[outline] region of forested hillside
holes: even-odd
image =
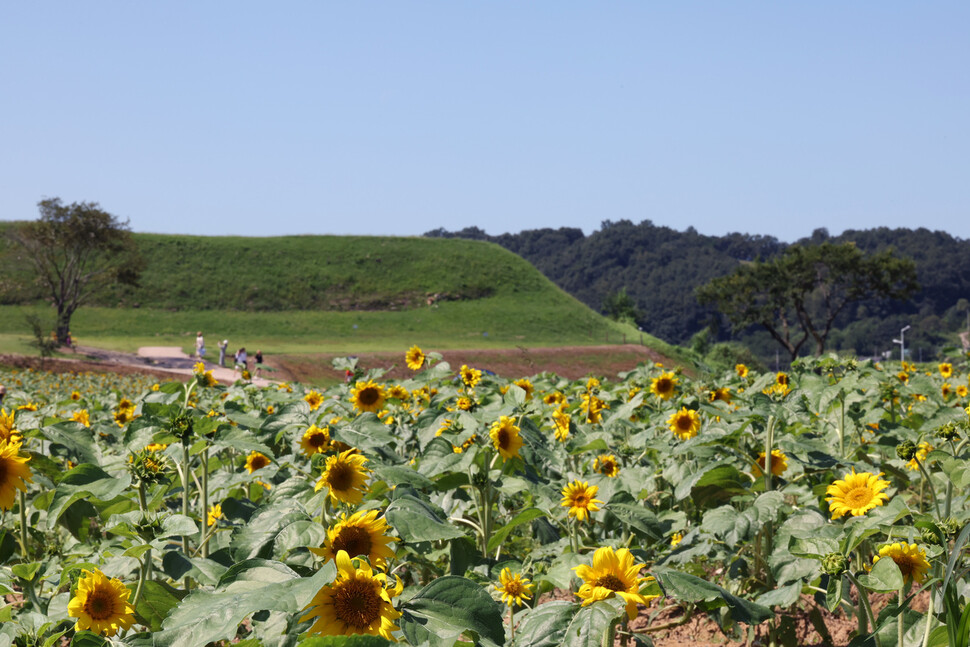
[[[552,280],[594,309],[603,309],[604,301],[624,289],[638,308],[637,324],[652,334],[673,343],[686,344],[700,332],[710,327],[716,340],[730,339],[730,328],[715,311],[696,302],[695,289],[715,277],[730,273],[742,261],[771,258],[789,245],[773,237],[736,233],[720,236],[703,235],[692,228],[682,232],[645,221],[638,224],[623,220],[602,222],[600,229],[587,236],[575,228],[543,229],[491,236],[477,227],[451,232],[439,229],[425,234],[432,237],[461,237],[495,242],[527,259]],[[866,252],[891,247],[916,261],[921,289],[909,302],[859,304],[840,318],[830,347],[870,356],[893,348],[892,339],[907,323],[914,328],[906,335],[914,352],[934,355],[941,346],[953,342],[956,330],[965,328],[970,295],[970,242],[945,233],[923,230],[879,228],[873,230],[847,231],[835,237],[820,229],[799,244],[851,241]],[[756,328],[741,333],[740,339],[763,357],[774,356],[775,343]]]

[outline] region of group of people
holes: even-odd
[[[249,371],[249,357],[245,347],[240,347],[233,356],[234,367],[234,371],[238,372]],[[196,353],[196,358],[200,361],[204,361],[204,357],[206,353],[205,343],[203,334],[200,330],[197,334],[195,345]],[[263,355],[261,350],[257,350],[253,358],[255,362],[253,373],[253,377],[258,377],[263,367]],[[220,367],[225,367],[228,339],[224,339],[218,344],[219,352],[219,358],[218,363]]]

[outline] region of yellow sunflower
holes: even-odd
[[[638,591],[653,578],[639,577],[639,572],[645,565],[635,563],[632,553],[625,547],[615,551],[610,546],[603,546],[594,553],[592,565],[580,565],[573,569],[584,582],[576,594],[582,599],[582,606],[587,606],[595,602],[618,595],[625,600],[627,615],[631,621],[637,614],[636,604],[647,604],[659,595],[642,595]]]
[[[0,409],[0,440],[10,441],[19,440],[21,436],[15,425],[15,410],[11,409],[8,415],[6,409]]]
[[[303,399],[307,402],[310,407],[311,411],[317,410],[321,405],[323,401],[323,397],[319,392],[312,390],[304,395]]]
[[[732,402],[731,389],[724,387],[713,390],[709,394],[709,399],[711,402],[718,401],[722,401],[730,405]]]
[[[910,544],[904,541],[884,546],[879,550],[879,555],[874,556],[873,563],[877,562],[882,557],[891,558],[899,567],[905,582],[915,581],[917,583],[922,583],[930,567],[925,550],[915,544]]]
[[[670,545],[672,548],[678,546],[682,542],[684,535],[680,532],[675,532],[671,537],[670,541]]]
[[[966,398],[968,394],[968,385],[958,385],[956,388],[956,393],[959,398]]]
[[[328,488],[330,498],[335,502],[341,501],[354,504],[360,503],[366,490],[367,475],[371,472],[364,465],[367,461],[366,457],[358,453],[353,449],[348,449],[337,455],[328,457],[321,477],[315,487],[315,492],[325,487]]]
[[[117,425],[122,428],[136,418],[133,408],[124,408],[116,411],[113,415],[114,420]]]
[[[85,427],[90,427],[90,420],[88,411],[85,409],[81,409],[73,412],[72,415],[71,420],[77,422],[81,424]]]
[[[221,518],[223,518],[223,514],[221,504],[217,503],[211,506],[207,512],[207,526],[211,526],[216,525],[217,521]]]
[[[773,449],[771,453],[771,473],[775,476],[780,476],[788,469],[787,456],[781,450]],[[752,468],[752,472],[755,477],[759,477],[763,475],[766,461],[766,456],[765,452],[760,452],[757,462],[757,465]]]
[[[854,516],[861,516],[870,510],[887,502],[889,497],[881,491],[889,487],[890,483],[881,479],[882,473],[877,475],[867,472],[856,473],[853,467],[851,473],[844,476],[843,480],[837,480],[827,488],[826,493],[832,519],[838,518],[848,513]]]
[[[417,345],[413,345],[406,353],[405,357],[405,361],[408,368],[413,371],[418,371],[423,367],[426,358],[422,350]]]
[[[383,387],[371,380],[364,382],[359,380],[351,391],[351,399],[354,407],[362,412],[371,412],[376,413],[383,408],[385,400],[385,393]]]
[[[686,440],[696,436],[701,427],[701,420],[699,414],[695,411],[682,406],[681,410],[674,412],[667,420],[668,425],[672,432],[681,440]]]
[[[364,556],[374,565],[381,566],[394,556],[394,551],[387,545],[391,542],[398,541],[397,537],[387,534],[391,529],[383,517],[378,517],[378,510],[357,511],[348,518],[345,514],[341,514],[336,524],[327,530],[327,537],[323,546],[319,548],[310,548],[310,551],[328,561],[336,558],[339,552],[344,551],[351,557]]]
[[[20,456],[21,443],[19,438],[10,442],[0,438],[0,510],[10,510],[13,506],[17,489],[26,492],[26,482],[32,482],[31,472],[26,463],[30,460],[29,456]]]
[[[245,463],[245,467],[250,474],[269,465],[271,461],[268,457],[259,452],[253,451],[247,456]]]
[[[543,398],[543,402],[549,405],[558,405],[564,403],[566,400],[565,395],[559,391],[555,391],[544,396]]]
[[[593,461],[593,470],[608,477],[613,478],[618,476],[620,469],[616,455],[608,454],[601,454]]]
[[[520,606],[527,600],[532,598],[532,585],[528,579],[524,578],[518,573],[513,574],[509,568],[503,568],[500,574],[500,583],[494,586],[502,595],[502,601],[511,607],[516,605]]]
[[[602,411],[608,408],[604,401],[594,395],[583,393],[580,408],[586,413],[586,419],[588,423],[593,424],[599,423],[602,418]]]
[[[664,400],[672,398],[675,393],[678,380],[673,372],[663,372],[661,375],[653,379],[650,388],[651,393]]]
[[[735,371],[739,378],[743,379],[747,377],[749,369],[746,365],[742,363],[738,363],[735,367]]]
[[[466,365],[462,365],[460,372],[461,378],[466,387],[473,388],[481,381],[482,375],[482,371],[477,369],[471,368]]]
[[[470,411],[475,407],[475,402],[472,398],[465,396],[460,396],[456,402],[456,406],[459,410],[466,411]]]
[[[585,521],[590,512],[599,511],[599,505],[604,502],[594,498],[598,491],[598,486],[589,486],[588,482],[582,482],[576,480],[562,488],[562,495],[561,506],[569,508],[568,515],[574,517],[579,521]]]
[[[951,363],[946,362],[938,364],[938,369],[940,374],[944,379],[948,379],[952,376],[953,372],[953,367]]]
[[[789,387],[789,377],[786,373],[782,372],[778,372],[776,375],[776,384],[783,387]]]
[[[310,458],[316,453],[322,453],[328,450],[330,446],[330,440],[329,427],[320,428],[315,425],[311,425],[305,432],[301,438],[300,443],[300,447],[306,457]]]
[[[387,585],[386,575],[381,572],[375,573],[370,566],[360,560],[352,560],[345,551],[339,551],[335,560],[338,570],[335,581],[330,585],[326,585],[319,590],[303,610],[307,612],[300,621],[314,620],[307,633],[323,635],[351,635],[358,634],[379,635],[394,642],[393,632],[399,629],[393,622],[402,615],[393,608],[391,600],[403,590],[400,581],[393,588]]]
[[[129,602],[130,590],[117,578],[108,579],[100,570],[96,569],[92,572],[85,570],[78,583],[75,595],[68,604],[68,616],[78,618],[75,629],[79,631],[87,630],[109,637],[114,636],[121,629],[128,630],[134,622],[134,609]]]
[[[387,391],[387,398],[396,399],[403,402],[410,399],[410,392],[404,387],[400,385],[392,385]]]
[[[519,451],[523,444],[520,434],[520,428],[514,424],[513,418],[505,416],[501,416],[499,420],[493,423],[490,430],[490,437],[494,446],[502,457],[506,459],[510,459],[519,456]]]
[[[552,415],[555,437],[559,442],[564,442],[569,438],[570,430],[571,416],[564,412],[563,408],[559,408],[554,411]]]
[[[71,399],[75,401],[80,400],[81,396],[80,392],[76,390],[73,390],[70,395]]]
[[[900,381],[904,383],[908,383],[909,378],[909,374],[904,371],[902,371],[897,374],[897,377]]]

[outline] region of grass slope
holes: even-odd
[[[276,355],[297,355],[326,352],[400,351],[415,343],[430,348],[496,348],[583,345],[640,341],[670,356],[677,351],[631,327],[604,318],[558,288],[524,259],[494,244],[470,240],[380,237],[294,236],[267,238],[209,237],[139,234],[135,235],[147,263],[139,289],[115,291],[96,299],[97,307],[82,307],[72,319],[72,333],[83,343],[131,352],[143,345],[178,345],[191,351],[196,330],[204,330],[212,354],[219,339],[229,338],[231,351],[241,345]],[[0,305],[0,350],[23,353],[26,314],[33,312],[53,322],[51,308],[36,303],[25,305],[8,290],[5,303],[20,301],[21,305]],[[20,277],[19,290],[25,292],[22,265],[10,248],[0,259],[5,286]]]

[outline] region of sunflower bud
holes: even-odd
[[[158,452],[146,449],[136,453],[130,457],[128,467],[133,476],[146,484],[151,484],[160,482],[166,480],[169,467],[167,459],[164,455]]]
[[[896,446],[896,453],[899,458],[906,461],[912,460],[916,455],[917,451],[917,447],[915,443],[909,440],[905,440]]]
[[[932,528],[922,527],[920,530],[920,535],[923,542],[929,544],[941,545],[943,542],[940,536]]]
[[[169,422],[169,430],[172,434],[181,439],[184,443],[188,443],[192,436],[193,430],[193,420],[187,413],[181,413],[172,417]]]
[[[958,520],[952,517],[948,517],[939,523],[940,528],[944,531],[947,536],[953,536],[960,532],[962,525]]]
[[[937,429],[936,434],[939,437],[949,441],[950,440],[959,439],[959,434],[955,424],[952,422],[947,422]]]
[[[848,568],[848,560],[844,555],[838,552],[833,552],[825,555],[821,561],[822,570],[826,573],[833,576],[838,576],[845,572]]]

